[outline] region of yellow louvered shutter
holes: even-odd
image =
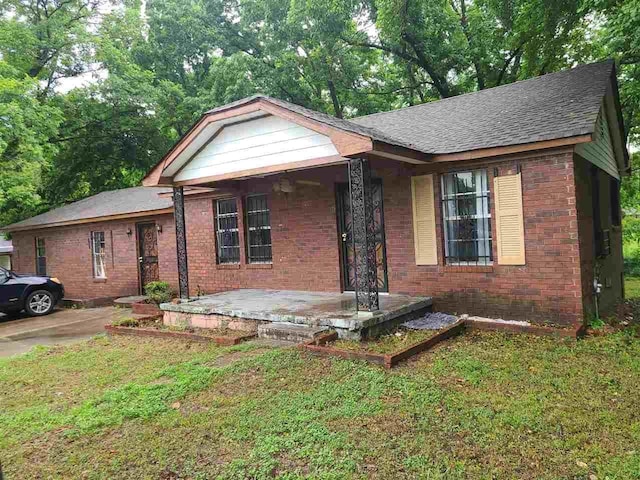
[[[498,263],[506,265],[525,265],[524,230],[522,196],[521,173],[514,175],[507,175],[494,178],[495,208],[497,241]]]
[[[434,196],[433,175],[425,175],[411,177],[412,195],[414,236],[416,265],[437,265],[437,256],[435,214]]]

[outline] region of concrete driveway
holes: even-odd
[[[23,313],[18,317],[8,317],[0,314],[0,357],[5,357],[26,352],[36,345],[46,345],[67,344],[87,339],[99,333],[104,332],[104,325],[111,322],[115,317],[131,316],[130,310],[111,307],[100,307],[102,308],[78,309],[60,309],[47,316],[41,317],[26,317]]]

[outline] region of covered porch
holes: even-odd
[[[336,330],[341,338],[359,338],[377,334],[379,330],[420,316],[430,310],[432,302],[430,298],[388,294],[379,296],[379,308],[368,315],[357,314],[356,300],[353,293],[306,292],[302,291],[254,289],[238,289],[192,299],[188,302],[176,304],[164,304],[160,307],[165,311],[165,323],[204,328],[227,328],[243,330],[254,330],[262,323],[268,322],[290,324],[312,327],[330,328]]]
[[[272,322],[287,322],[323,325],[355,331],[402,316],[410,304],[410,311],[430,306],[430,299],[380,294],[388,292],[381,180],[372,177],[371,162],[391,163],[405,169],[431,163],[430,155],[391,139],[378,131],[271,98],[258,96],[208,111],[147,176],[143,183],[148,186],[170,184],[173,188],[180,304],[162,306],[169,322],[172,314],[222,315],[228,300],[243,314],[232,316]],[[291,287],[314,291],[313,275],[324,264],[320,259],[314,268],[304,257],[321,249],[327,256],[324,263],[335,265],[338,250],[348,252],[340,255],[341,266],[328,282],[326,270],[318,293],[290,292]],[[289,232],[300,232],[301,215],[311,215],[319,197],[325,199],[326,212],[333,212],[333,222],[324,215],[322,227],[312,221],[301,226],[320,235],[303,239]],[[193,294],[214,275],[222,280],[204,291],[230,291],[194,299]],[[214,261],[202,262],[202,248],[195,254],[190,254],[192,242],[207,243]],[[211,200],[204,202],[197,213],[188,212],[190,197],[213,199],[213,210],[209,212]],[[203,220],[203,216],[213,218],[210,231],[192,232]],[[307,199],[297,206],[301,213],[292,218],[292,202]],[[289,280],[297,275],[306,276],[299,286]],[[293,257],[290,251],[301,246],[307,249]],[[303,185],[318,192],[301,192]],[[195,273],[196,289],[189,278]],[[197,269],[189,265],[195,261],[199,263]],[[251,306],[242,308],[242,301]]]

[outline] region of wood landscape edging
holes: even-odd
[[[465,319],[461,319],[430,337],[392,354],[382,354],[366,352],[362,352],[340,349],[329,345],[339,338],[336,332],[327,333],[301,345],[300,348],[315,354],[328,357],[332,356],[355,360],[363,360],[389,368],[393,367],[402,361],[431,348],[440,342],[450,338],[460,333],[467,328],[486,331],[503,331],[507,333],[522,333],[556,337],[577,339],[584,336],[585,330],[584,326],[578,326],[572,329],[564,329],[545,326],[525,325],[497,322],[481,322]]]
[[[105,325],[105,329],[109,334],[148,337],[173,338],[183,340],[188,340],[206,343],[215,343],[219,345],[228,346],[236,345],[242,342],[256,337],[256,333],[248,333],[245,335],[233,337],[218,336],[214,337],[185,332],[177,332],[131,327],[126,327],[109,325]]]
[[[429,349],[438,343],[460,333],[465,328],[466,324],[465,320],[460,320],[438,332],[432,336],[426,339],[409,346],[397,352],[390,354],[383,354],[345,350],[326,345],[338,339],[336,331],[319,337],[302,345],[301,348],[316,354],[323,356],[336,356],[347,359],[357,359],[384,366],[386,368],[391,368],[400,362],[412,356]]]

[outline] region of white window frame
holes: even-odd
[[[95,231],[91,233],[91,247],[93,270],[93,276],[97,279],[107,279],[106,268],[106,248],[105,231]]]
[[[492,245],[493,245],[491,220],[490,189],[487,169],[475,169],[471,170],[449,172],[441,175],[441,200],[445,253],[445,263],[449,265],[476,266],[488,266],[493,265]],[[476,261],[459,260],[455,261],[449,259],[455,257],[450,250],[450,242],[469,242],[465,239],[449,239],[449,222],[463,219],[457,211],[452,215],[448,214],[448,208],[444,208],[446,203],[471,195],[476,197],[475,215],[469,215],[468,218],[487,221],[478,222],[478,227],[482,235],[476,239],[478,256]],[[459,193],[447,191],[447,178],[454,175],[470,174],[475,175],[476,192],[465,192]]]

